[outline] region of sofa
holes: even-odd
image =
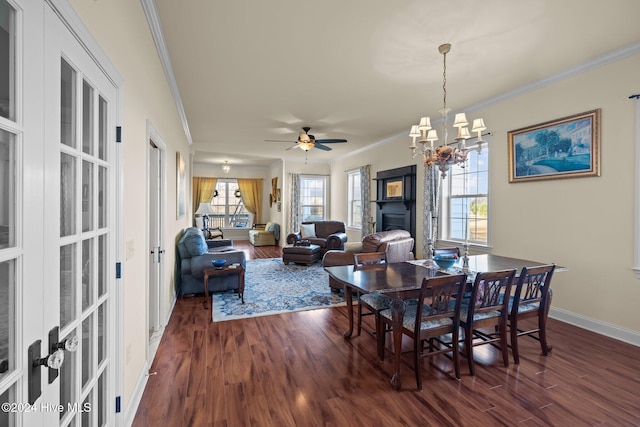
[[[402,230],[391,230],[389,231],[382,231],[365,236],[362,240],[361,244],[350,246],[349,251],[332,250],[325,252],[323,259],[323,266],[351,265],[355,263],[353,255],[356,253],[385,252],[387,263],[402,262],[415,259],[413,251],[415,240],[408,231]],[[344,287],[332,278],[329,278],[329,286],[334,291],[338,291]]]
[[[310,244],[318,245],[323,256],[328,250],[343,250],[347,239],[346,231],[344,222],[340,221],[326,220],[322,221],[311,221],[302,223],[300,231],[296,233],[292,233],[287,236],[287,244],[294,245],[302,240],[308,240]]]
[[[177,244],[178,272],[177,294],[179,297],[189,294],[204,293],[204,268],[212,268],[212,259],[225,259],[228,264],[238,263],[246,268],[246,260],[245,253],[234,248],[232,240],[224,239],[205,239],[202,230],[195,227],[185,229]],[[210,277],[208,283],[208,289],[210,293],[231,290],[239,290],[239,279],[237,275],[217,277]]]
[[[249,239],[250,243],[254,246],[260,246],[277,245],[279,240],[280,232],[280,226],[277,224],[272,222],[268,222],[265,224],[254,224],[253,228],[249,232]]]

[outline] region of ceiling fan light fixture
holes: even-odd
[[[308,141],[302,142],[302,141],[298,144],[301,149],[305,151],[307,151],[311,150],[314,146],[315,144],[310,140]]]

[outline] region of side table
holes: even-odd
[[[238,290],[239,296],[244,305],[245,270],[242,265],[238,265],[233,268],[230,266],[225,265],[224,267],[220,268],[211,267],[204,269],[204,288],[205,298],[204,307],[208,308],[209,295],[208,288],[208,280],[210,276],[221,276],[236,275],[238,276],[239,286]]]

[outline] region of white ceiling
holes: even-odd
[[[347,144],[332,144],[333,151],[310,150],[309,160],[328,160],[379,141],[405,133],[425,114],[437,119],[442,103],[442,55],[437,52],[441,43],[453,44],[447,59],[447,104],[455,111],[464,110],[492,98],[588,62],[613,51],[640,42],[640,0],[320,0],[231,0],[155,0],[195,152],[195,163],[267,166],[279,158],[304,160],[303,150],[284,150],[292,145],[303,126],[310,126],[316,138],[347,138]],[[264,142],[268,139],[285,139],[290,143]]]

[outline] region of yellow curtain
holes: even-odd
[[[238,184],[242,199],[246,209],[250,212],[254,214],[254,223],[261,223],[262,188],[262,179],[237,179]]]
[[[192,205],[193,209],[192,212],[195,213],[200,203],[205,202],[209,202],[212,200],[217,180],[216,178],[196,177],[193,178],[192,193]]]

